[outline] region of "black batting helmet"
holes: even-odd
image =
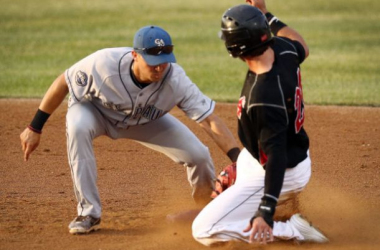
[[[220,38],[225,41],[225,45],[229,53],[233,57],[238,57],[247,53],[255,53],[256,50],[261,50],[272,41],[272,37],[269,25],[265,16],[259,9],[253,6],[245,4],[242,4],[228,9],[222,16]]]

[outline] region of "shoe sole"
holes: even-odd
[[[303,229],[306,228],[308,230],[312,229],[312,236],[310,236],[310,233],[308,233],[303,241],[308,242],[326,243],[329,242],[328,238],[324,236],[324,235],[320,230],[313,226],[304,218],[300,214],[296,214],[292,219],[292,221],[297,230],[299,230],[302,235],[304,235],[305,234]]]
[[[96,225],[87,230],[82,229],[78,228],[73,228],[69,230],[69,233],[75,235],[82,234],[86,234],[90,233],[94,231],[100,230],[100,225]]]

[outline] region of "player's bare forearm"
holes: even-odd
[[[208,133],[223,152],[227,154],[231,149],[235,148],[239,148],[238,142],[236,140],[231,132],[226,125],[217,115],[213,114],[212,114],[199,124],[201,125],[200,126]]]
[[[292,28],[288,26],[286,26],[278,31],[277,36],[286,37],[292,40],[294,40],[300,42],[304,48],[305,52],[305,58],[308,57],[309,53],[309,49],[304,39],[297,31]]]
[[[46,93],[42,100],[40,104],[39,109],[49,114],[52,114],[62,102],[68,93],[69,92],[68,87],[65,80],[64,74],[61,74],[52,84]]]

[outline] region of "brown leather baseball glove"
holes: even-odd
[[[216,197],[225,190],[234,184],[236,179],[236,162],[234,162],[227,166],[221,171],[216,180],[215,184],[215,188],[211,195],[211,198],[215,198]]]

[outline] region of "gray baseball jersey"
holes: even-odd
[[[79,102],[84,98],[91,100],[107,119],[117,126],[125,128],[129,126],[144,124],[150,121],[158,119],[168,112],[176,105],[185,112],[188,117],[198,122],[200,122],[214,111],[215,104],[211,99],[203,94],[199,89],[187,76],[184,70],[177,64],[173,63],[168,66],[161,81],[153,83],[142,89],[136,86],[131,77],[131,66],[133,59],[131,54],[132,48],[123,47],[125,48],[111,48],[100,50],[88,56],[75,64],[65,71],[65,75],[70,91],[69,107],[73,102]]]
[[[78,203],[78,214],[83,216],[90,215],[99,219],[101,215],[101,204],[96,182],[97,176],[96,163],[92,141],[96,137],[103,135],[116,139],[124,138],[134,140],[153,150],[163,153],[177,163],[186,166],[188,180],[193,190],[193,197],[196,202],[208,199],[212,189],[215,176],[213,163],[208,149],[188,128],[168,112],[176,105],[185,112],[187,116],[197,122],[201,122],[213,112],[216,103],[201,92],[197,86],[188,78],[184,71],[179,65],[172,63],[166,67],[162,80],[150,84],[143,88],[139,88],[132,78],[132,65],[133,61],[131,48],[108,48],[96,52],[81,60],[65,71],[65,78],[70,90],[69,107],[66,119],[68,157],[74,184],[74,188]]]

